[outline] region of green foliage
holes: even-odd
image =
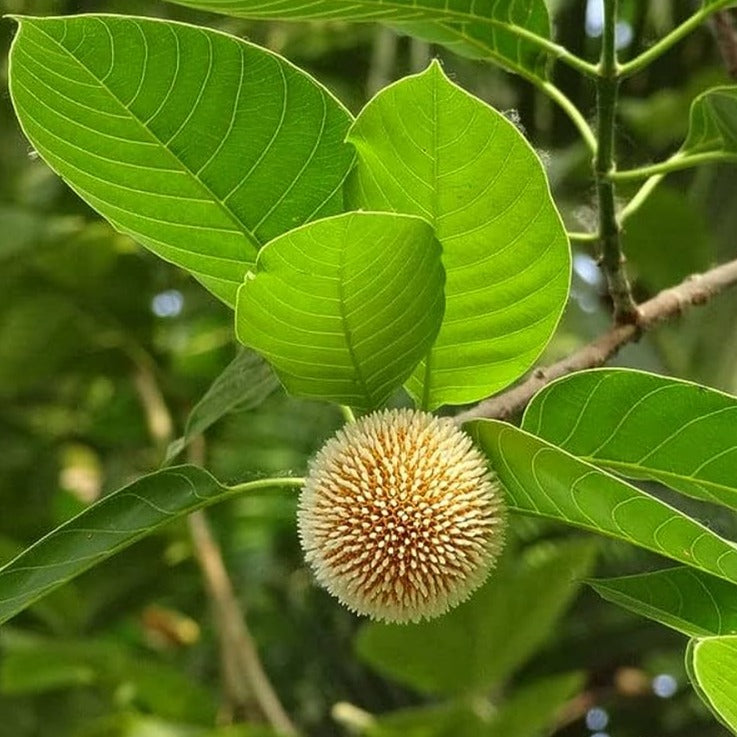
[[[444,306],[443,286],[445,281],[440,247],[429,224],[420,218],[380,213],[350,213],[306,225],[270,242],[259,254],[255,272],[239,290],[236,312],[236,327],[239,340],[260,352],[273,364],[283,384],[293,395],[328,400],[363,409],[379,408],[411,372],[432,344],[442,321]]]
[[[430,354],[408,382],[408,389],[430,410],[444,404],[463,404],[486,397],[518,378],[537,358],[554,331],[566,299],[570,270],[567,240],[539,159],[519,131],[505,117],[450,82],[436,62],[423,73],[400,81],[378,94],[358,116],[347,137],[357,150],[358,164],[348,186],[350,205],[361,208],[411,213],[431,221],[443,248],[443,262],[447,273],[445,318]],[[423,117],[411,128],[405,121],[405,110],[417,110]]]
[[[552,384],[539,393],[528,407],[522,424],[523,428],[583,459],[603,466],[631,478],[649,478],[695,498],[732,507],[737,506],[737,478],[734,474],[737,451],[734,428],[737,417],[737,398],[691,383],[641,372],[606,369],[579,373]]]
[[[457,53],[477,58],[491,59],[514,71],[543,75],[546,56],[541,51],[538,39],[547,40],[550,34],[550,22],[545,0],[493,0],[481,10],[463,0],[450,0],[441,5],[431,0],[402,0],[391,2],[384,0],[361,0],[347,4],[338,0],[312,0],[307,3],[287,5],[277,0],[267,0],[256,5],[246,0],[172,0],[180,4],[246,18],[300,20],[337,19],[362,22],[375,21],[389,23],[405,32],[446,46]]]
[[[181,516],[220,501],[230,490],[217,482],[211,474],[195,466],[177,466],[142,477],[89,507],[26,550],[0,570],[0,622],[5,621],[35,601],[94,565]],[[264,485],[263,481],[250,484],[253,489]],[[267,481],[266,487],[279,482]]]
[[[604,598],[639,614],[652,619],[692,637],[708,635],[726,635],[737,631],[737,587],[720,579],[688,567],[675,567],[651,573],[590,581],[590,585]]]
[[[716,716],[733,732],[737,731],[737,687],[732,676],[737,670],[737,636],[696,639],[690,642],[686,657],[687,666],[691,680],[704,701],[713,711]]]
[[[517,511],[565,521],[570,524],[629,542],[737,584],[737,547],[690,517],[654,497],[547,442],[505,423],[479,419],[468,426],[475,439],[488,455],[507,492],[512,508]]]
[[[185,268],[228,304],[233,304],[237,288],[262,243],[304,222],[342,210],[341,184],[351,164],[352,153],[342,141],[350,120],[349,114],[320,84],[276,55],[232,37],[184,25],[123,17],[80,16],[76,18],[22,19],[11,53],[11,94],[25,134],[47,162],[87,201],[119,229],[167,260]]]
[[[168,461],[176,456],[195,438],[203,433],[216,422],[231,411],[247,411],[260,405],[278,387],[278,382],[268,363],[253,351],[245,348],[240,350],[237,355],[219,375],[188,415],[183,436],[172,443],[167,452]]]
[[[737,152],[737,87],[733,86],[714,87],[700,95],[693,101],[691,108],[689,130],[682,148],[688,153],[717,152]]]
[[[570,731],[560,710],[580,689],[635,661],[644,679],[672,660],[680,645],[579,591],[582,579],[593,574],[595,546],[559,524],[585,529],[634,546],[599,546],[601,576],[588,582],[606,600],[691,637],[685,664],[696,691],[721,723],[737,734],[737,607],[736,484],[734,300],[643,340],[624,359],[643,370],[584,370],[547,386],[530,402],[519,430],[511,423],[479,420],[467,426],[506,489],[512,512],[509,549],[498,569],[474,597],[441,619],[408,627],[364,625],[311,589],[297,548],[293,497],[244,493],[299,484],[309,458],[350,411],[411,403],[429,410],[483,400],[521,378],[541,356],[565,357],[607,319],[583,250],[576,250],[577,278],[569,295],[570,248],[563,223],[592,219],[575,201],[595,194],[598,232],[571,234],[574,244],[598,240],[616,318],[631,295],[621,251],[631,251],[637,297],[733,256],[735,182],[712,169],[683,175],[672,189],[652,193],[662,175],[704,163],[737,161],[737,87],[724,85],[708,33],[682,51],[675,44],[729,2],[707,0],[678,26],[649,4],[620,3],[634,37],[625,62],[615,47],[616,2],[606,0],[601,63],[585,61],[601,42],[581,34],[585,0],[551,4],[563,44],[553,40],[545,0],[354,0],[179,0],[163,11],[167,20],[113,14],[157,12],[147,0],[95,0],[98,15],[64,16],[74,2],[9,0],[18,25],[7,65],[11,104],[0,98],[0,538],[0,623],[19,615],[0,635],[0,737],[243,737],[270,735],[261,687],[271,679],[302,734],[334,735],[328,715],[336,702],[356,701],[345,729],[369,737],[530,737]],[[724,734],[681,699],[659,722],[663,736]],[[624,169],[615,144],[648,163],[683,136],[686,120],[654,125],[691,102],[688,130],[682,149],[658,163]],[[211,516],[215,538],[205,544],[176,520],[223,500],[231,501]],[[639,737],[654,709],[632,703],[618,715],[617,735]],[[637,547],[678,561],[682,567],[623,577],[652,563]],[[556,59],[593,82],[582,86],[548,70]],[[222,602],[231,588],[243,598],[251,631],[240,632],[237,601]],[[368,65],[385,88],[368,101],[362,94]],[[537,89],[498,76],[479,60],[516,72]],[[542,95],[560,107],[581,137],[575,142]],[[207,18],[192,8],[219,12],[218,30],[192,25]],[[518,106],[529,133],[495,107]],[[150,471],[169,462],[185,451],[195,464]],[[37,154],[83,200],[78,202],[36,158]],[[221,552],[233,579],[211,572]],[[362,110],[355,119],[329,89]],[[246,347],[231,361],[233,331]],[[415,72],[387,85],[395,68]],[[348,22],[383,23],[354,32]],[[584,178],[577,162],[596,162]],[[139,252],[135,240],[168,263]],[[387,26],[413,38],[398,42]],[[618,188],[644,178],[641,190]],[[318,23],[287,28],[281,20]],[[576,618],[564,615],[576,598]]]

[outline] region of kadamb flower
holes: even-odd
[[[413,410],[384,410],[346,425],[324,445],[313,461],[300,497],[298,517],[299,534],[307,559],[319,583],[353,611],[387,622],[407,622],[436,617],[464,600],[485,581],[503,546],[504,514],[501,489],[489,470],[486,459],[452,420]]]

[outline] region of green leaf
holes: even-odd
[[[220,484],[208,472],[193,466],[177,466],[148,475],[110,494],[51,532],[0,569],[0,624],[61,585],[160,527],[188,513],[215,503],[234,492]],[[251,482],[259,487],[272,484],[270,480]],[[275,479],[273,486],[281,483]]]
[[[361,630],[357,643],[359,655],[384,675],[424,692],[457,694],[481,691],[503,681],[526,661],[550,636],[560,618],[577,592],[580,582],[593,567],[595,548],[590,541],[575,541],[557,545],[544,544],[525,551],[524,555],[513,553],[506,556],[501,566],[471,599],[440,619],[413,625],[388,625],[370,623]]]
[[[241,348],[231,363],[224,369],[190,413],[187,419],[184,435],[173,442],[167,452],[167,460],[171,460],[185,448],[194,437],[202,433],[227,413],[236,409],[243,411],[257,407],[277,388],[279,382],[267,362],[252,350]]]
[[[737,153],[737,86],[723,86],[710,89],[695,98],[691,106],[688,135],[682,147],[683,151],[690,154],[706,152],[722,151],[729,153]]]
[[[224,34],[192,26],[143,18],[89,15],[63,18],[19,18],[20,28],[11,48],[10,91],[23,131],[42,157],[78,194],[113,224],[165,259],[187,269],[221,299],[232,306],[237,288],[261,244],[301,223],[342,211],[341,185],[352,163],[352,153],[343,141],[351,116],[324,87],[277,55]]]
[[[628,477],[655,480],[692,497],[737,508],[737,398],[700,385],[639,371],[618,369],[604,369],[576,373],[552,383],[539,392],[529,405],[523,419],[523,428],[583,459],[606,467]]]
[[[270,360],[285,387],[294,395],[337,402],[367,410],[381,405],[408,376],[429,348],[439,329],[444,307],[441,250],[429,224],[420,218],[384,213],[349,213],[306,225],[270,242],[259,254],[255,276],[247,279],[237,295],[236,326],[238,338]]]
[[[737,681],[734,676],[737,671],[737,635],[727,637],[715,637],[693,640],[689,645],[686,655],[686,664],[690,679],[701,697],[714,713],[732,732],[737,733]]]
[[[496,473],[506,489],[510,506],[514,511],[554,519],[634,544],[695,568],[732,582],[737,582],[737,546],[722,538],[686,515],[640,490],[546,442],[508,424],[491,420],[481,420],[468,423],[467,427],[480,447],[486,452]]]
[[[432,0],[310,0],[306,2],[267,0],[255,3],[250,0],[172,0],[178,4],[246,18],[285,20],[318,20],[323,19],[365,22],[376,21],[387,23],[405,32],[448,47],[460,54],[476,58],[487,58],[526,76],[544,76],[546,53],[542,48],[550,37],[550,21],[545,0],[493,0],[477,5],[466,0],[446,0],[442,4]]]
[[[445,319],[428,360],[419,366],[407,386],[428,408],[474,402],[510,384],[533,364],[554,332],[567,298],[570,267],[569,247],[562,222],[551,198],[546,177],[538,157],[515,126],[501,114],[449,81],[436,61],[424,73],[407,78],[383,90],[360,113],[347,138],[357,147],[358,165],[348,184],[348,199],[353,207],[410,213],[424,217],[433,224],[443,248],[443,261],[447,274]],[[406,110],[417,111],[411,126],[407,124]]]
[[[651,573],[605,579],[596,579],[589,582],[592,588],[606,600],[692,637],[733,634],[737,633],[737,587],[718,578],[687,567],[676,567]]]

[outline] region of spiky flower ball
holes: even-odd
[[[413,410],[389,410],[377,412],[343,427],[316,455],[300,497],[298,521],[301,542],[319,583],[352,610],[387,622],[407,622],[436,617],[467,598],[485,580],[503,545],[504,517],[501,491],[488,469],[486,459],[452,420]]]

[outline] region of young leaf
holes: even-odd
[[[523,419],[522,427],[577,456],[631,478],[652,479],[692,497],[737,508],[737,398],[700,385],[634,370],[604,369],[577,373],[553,382],[538,393],[528,407]]]
[[[254,351],[242,348],[238,354],[216,379],[188,416],[184,435],[173,442],[167,452],[167,461],[180,453],[191,441],[193,437],[202,433],[223,416],[234,409],[247,410],[259,405],[278,387],[278,381],[268,363]]]
[[[186,269],[226,303],[233,305],[236,291],[261,244],[303,222],[342,211],[341,185],[352,162],[352,153],[343,141],[351,116],[324,87],[279,56],[224,34],[178,23],[131,17],[85,15],[61,18],[21,18],[10,56],[10,91],[22,129],[41,156],[84,199],[114,225],[162,257]]]
[[[61,585],[162,526],[188,513],[215,503],[228,496],[230,489],[218,483],[214,477],[202,469],[192,466],[178,466],[147,475],[103,498],[51,532],[0,569],[0,624]],[[280,484],[279,480],[252,481],[254,488]]]
[[[727,153],[737,153],[737,86],[722,86],[708,90],[695,98],[691,106],[688,135],[682,147],[683,152],[690,154],[720,151]]]
[[[701,698],[713,712],[732,732],[737,733],[737,681],[734,676],[737,671],[737,635],[726,637],[715,637],[692,640],[686,652],[686,665],[689,677]]]
[[[442,4],[431,0],[354,0],[348,3],[343,0],[311,0],[307,2],[292,0],[263,0],[257,3],[245,0],[172,0],[178,4],[246,18],[289,20],[315,20],[378,21],[390,24],[405,32],[448,47],[460,54],[477,58],[487,58],[526,76],[544,77],[546,56],[542,46],[550,37],[550,21],[545,0],[491,0],[478,6],[465,0],[446,0]]]
[[[441,249],[428,223],[416,217],[383,213],[349,213],[302,226],[270,242],[258,255],[255,277],[247,279],[237,295],[236,328],[239,339],[269,359],[286,388],[294,395],[337,402],[366,410],[379,407],[408,376],[429,348],[439,329],[444,307]]]
[[[478,420],[466,425],[477,443],[488,455],[494,469],[507,491],[509,503],[515,511],[554,519],[634,544],[737,584],[737,546],[722,538],[686,515],[640,490],[546,442],[508,424],[491,420]]]
[[[711,575],[686,567],[675,567],[651,573],[606,579],[594,579],[588,583],[602,598],[692,637],[732,634],[737,633],[737,587]]]
[[[440,619],[413,625],[368,624],[361,631],[357,644],[359,655],[384,675],[424,692],[458,694],[479,692],[505,680],[529,658],[553,632],[557,623],[577,592],[580,582],[593,567],[596,546],[581,540],[553,546],[538,546],[526,551],[524,556],[508,556],[481,589],[468,601]]]
[[[358,164],[348,184],[348,199],[354,207],[410,213],[424,217],[433,224],[443,248],[443,262],[447,273],[445,318],[428,360],[419,365],[407,386],[430,410],[444,404],[470,403],[498,391],[524,373],[538,357],[554,331],[566,301],[569,282],[569,248],[562,222],[551,198],[546,177],[538,157],[515,126],[501,114],[449,81],[436,61],[424,73],[406,78],[382,91],[360,113],[347,138],[358,150]],[[415,111],[412,125],[407,125],[406,110]]]

